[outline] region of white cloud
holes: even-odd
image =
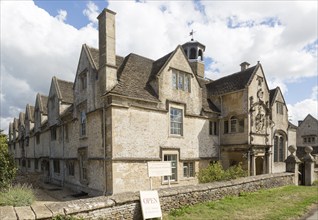
[[[91,1],[90,0],[87,4],[87,8],[83,10],[83,13],[89,20],[91,22],[94,24],[97,24],[98,20],[97,19],[98,14],[99,16],[99,11],[98,6]]]
[[[64,22],[66,19],[67,15],[67,11],[59,9],[61,10],[58,11],[58,15],[56,17],[59,21]]]
[[[18,117],[17,111],[24,111],[27,104],[35,105],[35,96],[37,92],[48,94],[51,79],[54,75],[62,79],[73,81],[82,44],[85,43],[97,47],[97,30],[89,25],[79,30],[70,25],[64,23],[67,13],[60,10],[58,17],[52,17],[45,11],[34,4],[33,1],[1,1],[1,82],[2,86],[1,91],[1,120],[4,121],[8,118]],[[7,129],[7,125],[1,123],[1,129]]]
[[[297,125],[299,120],[303,120],[308,114],[310,114],[314,117],[318,119],[318,103],[317,99],[318,93],[318,86],[314,86],[312,89],[312,92],[311,97],[308,98],[298,102],[293,105],[289,104],[287,105],[289,112],[289,116],[292,121],[295,125]]]
[[[309,52],[303,48],[317,40],[317,5],[315,1],[303,1],[299,2],[291,1],[261,1],[256,4],[252,2],[206,1],[197,2],[189,1],[151,1],[144,3],[137,3],[133,1],[109,1],[109,8],[117,13],[116,18],[116,44],[117,54],[124,56],[132,52],[154,59],[157,59],[175,49],[178,44],[182,44],[190,40],[189,33],[193,28],[195,32],[194,38],[206,45],[205,56],[214,60],[213,66],[205,66],[209,77],[214,79],[240,70],[239,64],[245,60],[253,65],[259,60],[262,64],[271,89],[279,85],[284,93],[288,90],[287,83],[306,77],[317,76],[317,57],[313,56],[317,46]],[[17,117],[11,109],[24,109],[27,103],[34,105],[36,92],[48,94],[52,75],[73,82],[82,43],[97,47],[98,37],[96,27],[97,22],[96,18],[100,11],[94,2],[90,1],[83,13],[91,22],[79,30],[64,22],[67,17],[67,11],[60,10],[57,17],[52,17],[44,10],[38,7],[31,1],[1,1],[1,71],[2,77],[1,106],[1,118]],[[315,101],[312,97],[301,101],[290,107],[294,120],[301,120],[307,109],[300,106],[304,104],[310,106],[314,109]],[[234,18],[237,28],[229,28],[229,18]]]

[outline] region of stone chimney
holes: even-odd
[[[248,62],[244,62],[240,64],[241,68],[241,71],[245,71],[249,66],[250,64]]]
[[[299,120],[298,122],[298,126],[300,126],[300,125],[303,121],[304,120]]]
[[[115,29],[115,17],[116,13],[108,9],[104,9],[98,17],[99,25],[99,68],[98,72],[101,94],[102,95],[111,90],[117,83],[117,76],[116,55],[116,51],[115,44],[116,46]]]

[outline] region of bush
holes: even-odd
[[[16,186],[10,187],[7,189],[1,192],[0,193],[0,206],[24,206],[31,205],[33,202],[35,198],[33,191],[31,187],[31,186],[23,184],[24,185],[17,184]]]
[[[16,174],[17,169],[16,168],[13,156],[12,156],[8,150],[7,142],[7,138],[6,135],[2,134],[2,132],[0,132],[0,190],[3,190],[9,187],[14,179]]]
[[[237,164],[239,165],[231,166],[228,170],[224,170],[220,162],[216,162],[216,163],[211,164],[206,168],[199,171],[198,175],[198,179],[200,183],[205,183],[217,181],[222,181],[226,180],[235,179],[239,177],[243,177],[248,175],[246,171],[242,169],[241,163]]]

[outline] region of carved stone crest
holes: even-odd
[[[259,106],[258,108],[258,112],[256,116],[255,117],[255,124],[256,132],[259,133],[263,133],[265,128],[265,114],[262,108],[262,106]]]

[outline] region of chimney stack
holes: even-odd
[[[241,71],[245,71],[249,66],[250,64],[248,62],[244,62],[240,64],[241,68]]]
[[[99,68],[98,72],[100,84],[101,93],[102,95],[111,90],[117,83],[117,77],[116,54],[116,50],[115,45],[116,47],[115,28],[115,17],[116,13],[108,9],[104,9],[101,13],[97,18],[99,23]]]

